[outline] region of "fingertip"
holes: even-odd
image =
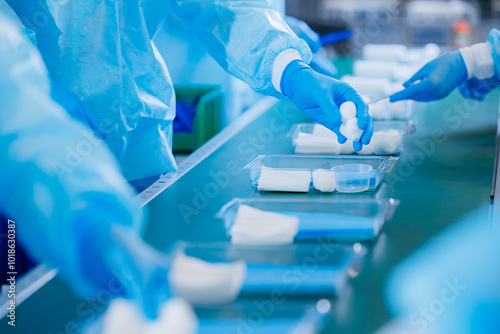
[[[356,152],[358,152],[362,150],[363,144],[360,142],[353,142],[353,147]]]

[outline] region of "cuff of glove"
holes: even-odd
[[[468,80],[474,77],[478,79],[484,79],[489,78],[495,75],[494,66],[494,62],[492,54],[492,44],[488,42],[483,43],[479,43],[469,47],[462,48],[459,50],[462,56],[467,69],[468,75]]]
[[[283,74],[287,66],[292,62],[296,60],[302,60],[300,53],[294,49],[287,49],[279,54],[276,58],[273,63],[272,74],[272,83],[274,87],[278,92],[282,93],[281,86],[281,82]]]

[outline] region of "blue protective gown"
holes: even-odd
[[[305,42],[297,37],[284,22],[279,14],[269,8],[266,0],[242,1],[212,0],[178,1],[137,0],[123,1],[40,1],[27,3],[19,0],[6,0],[26,27],[35,32],[37,45],[53,80],[79,97],[98,121],[102,129],[107,135],[105,141],[120,163],[124,176],[129,180],[137,180],[176,170],[176,165],[171,151],[172,131],[172,122],[175,116],[175,96],[167,69],[153,42],[154,37],[166,16],[170,3],[172,11],[190,26],[193,33],[203,41],[209,52],[224,69],[244,81],[257,92],[278,97],[282,96],[273,88],[271,81],[272,63],[279,53],[290,48],[298,50],[304,60],[309,63],[312,54]]]
[[[16,26],[15,17],[0,14],[0,130],[0,211],[15,222],[17,240],[38,260],[60,268],[61,272],[81,295],[95,294],[109,279],[108,254],[113,257],[109,241],[104,248],[98,241],[109,240],[112,226],[117,223],[131,233],[139,234],[141,225],[141,211],[133,202],[133,192],[119,172],[118,165],[113,156],[102,142],[95,138],[92,131],[69,117],[65,111],[50,98],[50,87],[47,72],[39,53]],[[89,270],[93,265],[96,270]]]

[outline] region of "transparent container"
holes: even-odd
[[[229,232],[235,221],[240,205],[246,205],[264,211],[279,213],[299,218],[299,229],[294,241],[328,237],[333,241],[352,242],[359,242],[376,238],[385,222],[391,219],[399,203],[397,199],[348,199],[334,200],[322,197],[315,197],[306,199],[273,197],[266,196],[262,198],[235,198],[221,209],[217,215],[218,218],[223,219],[225,228],[229,237]]]
[[[293,125],[288,135],[292,140],[293,149],[295,154],[318,154],[351,155],[355,154],[362,155],[395,155],[400,154],[403,150],[403,136],[415,133],[416,129],[416,124],[411,121],[376,121],[374,124],[374,133],[383,133],[383,135],[375,135],[375,140],[373,140],[368,149],[366,148],[360,152],[356,152],[351,148],[353,143],[338,144],[335,133],[328,134],[326,129],[317,128],[322,126],[315,123],[303,123]],[[383,136],[385,134],[389,134],[399,137],[392,141],[388,138]],[[349,146],[346,150],[347,144]]]
[[[364,164],[347,164],[338,166],[332,168],[333,173],[335,177],[336,185],[336,191],[344,193],[357,193],[366,191],[369,187],[370,183],[370,178],[372,169],[372,166]]]
[[[393,167],[399,158],[391,156],[364,156],[320,155],[261,155],[244,167],[250,171],[250,181],[253,186],[259,189],[259,181],[262,171],[267,168],[286,173],[300,171],[309,172],[311,176],[311,180],[308,191],[317,191],[313,185],[312,180],[312,172],[319,170],[331,170],[337,166],[351,164],[364,164],[372,167],[370,174],[370,183],[367,192],[372,192],[376,190],[382,180],[385,173],[391,172]],[[277,188],[274,190],[267,190],[270,191],[288,192]]]
[[[242,261],[246,264],[246,273],[238,298],[245,297],[268,296],[279,289],[284,295],[297,296],[321,296],[325,298],[338,296],[344,288],[349,275],[349,269],[360,263],[360,258],[364,257],[367,249],[359,244],[352,245],[332,244],[321,245],[317,243],[305,244],[307,243],[273,246],[235,245],[228,242],[201,243],[195,244],[182,242],[173,247],[172,254],[183,252],[188,256],[197,258],[210,263],[224,263]],[[323,250],[329,255],[316,257],[319,248]]]

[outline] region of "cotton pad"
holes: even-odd
[[[357,122],[357,118],[350,118],[346,123],[342,123],[341,127],[340,128],[340,132],[348,139],[353,141],[354,142],[359,141],[360,138],[363,133],[363,129],[362,131],[358,126]]]
[[[231,243],[236,244],[257,245],[280,245],[293,243],[294,238],[298,231],[299,221],[296,217],[260,210],[247,205],[239,205],[235,221],[229,232],[231,236]]]
[[[373,134],[372,141],[372,146],[373,144],[375,154],[392,154],[399,153],[401,149],[402,143],[402,134],[395,130],[390,130],[388,131],[377,131]]]
[[[313,179],[313,185],[318,191],[323,192],[331,192],[335,191],[336,186],[334,174],[329,170],[315,170],[312,175]]]
[[[168,277],[171,286],[174,293],[194,304],[207,304],[224,303],[232,301],[237,297],[241,289],[246,273],[246,265],[243,261],[239,261],[231,263],[210,263],[194,257],[187,256],[182,252],[178,252],[174,259]]]
[[[371,104],[369,107],[369,111],[372,116],[374,120],[382,120],[389,119],[391,118],[390,113],[390,105],[389,101],[383,100],[385,101],[381,101]]]
[[[309,190],[311,179],[311,171],[304,171],[301,170],[297,171],[281,169],[276,169],[263,167],[258,181],[258,191],[271,191],[294,192],[308,192]]]
[[[339,109],[341,114],[342,120],[342,122],[346,123],[349,119],[356,118],[356,113],[357,109],[355,104],[351,101],[347,101],[341,105]]]
[[[198,330],[198,319],[191,306],[185,301],[179,298],[173,298],[164,303],[159,311],[157,319],[153,321],[144,317],[141,310],[137,306],[134,301],[119,298],[112,301],[109,306],[103,318],[102,329],[102,334],[135,334],[139,333],[150,334],[174,333],[179,334],[195,334]]]

